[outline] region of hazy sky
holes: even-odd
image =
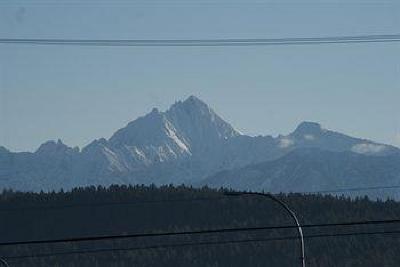
[[[193,94],[199,96],[242,133],[254,135],[273,135],[290,133],[302,120],[319,121],[324,127],[353,135],[400,146],[400,43],[376,44],[345,44],[310,46],[227,47],[181,47],[117,48],[54,46],[0,45],[0,144],[14,151],[34,151],[43,141],[61,138],[66,144],[82,146],[97,138],[109,136],[128,122],[148,112],[155,106],[163,110],[175,101]],[[0,0],[0,38],[95,38],[102,39],[245,38],[309,37],[400,33],[400,1],[282,1],[278,2],[234,0],[207,1],[203,0],[125,1],[30,1]]]

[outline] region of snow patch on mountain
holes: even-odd
[[[352,147],[351,150],[352,151],[356,153],[363,154],[376,154],[384,152],[386,150],[387,146],[379,144],[369,143],[360,143],[362,144],[357,144]]]
[[[175,102],[168,110],[162,112],[155,108],[148,114],[138,118],[117,131],[107,140],[103,138],[94,141],[81,150],[69,147],[60,140],[46,142],[34,153],[13,153],[0,146],[0,188],[11,188],[22,190],[68,189],[75,186],[96,185],[150,183],[161,184],[196,184],[218,172],[240,168],[264,162],[275,161],[296,150],[308,148],[315,148],[323,151],[346,152],[359,156],[386,156],[395,153],[400,154],[399,149],[365,140],[352,137],[322,128],[320,124],[313,122],[303,122],[291,133],[285,136],[258,136],[254,137],[243,135],[226,122],[205,103],[193,95],[187,99]],[[249,182],[245,188],[250,188],[252,178],[259,172],[255,169],[243,173],[243,183]],[[270,182],[267,178],[264,185]],[[312,149],[310,153],[316,153]]]
[[[305,140],[311,141],[315,140],[315,136],[311,134],[305,134],[304,137]]]
[[[182,140],[177,136],[176,129],[174,129],[173,125],[168,121],[166,121],[165,126],[166,133],[169,138],[181,149],[181,151],[191,154],[189,147],[184,143],[188,143],[187,142]]]
[[[295,141],[289,138],[285,137],[279,140],[279,147],[282,148],[287,148],[293,146],[295,143]]]

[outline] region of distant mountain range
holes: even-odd
[[[237,189],[263,190],[277,192],[302,192],[332,190],[341,188],[394,185],[400,184],[400,150],[395,147],[349,136],[322,128],[317,122],[303,122],[290,135],[277,137],[265,136],[253,137],[241,134],[219,116],[206,104],[196,97],[192,96],[184,101],[178,101],[164,112],[154,109],[148,114],[133,121],[118,131],[109,139],[100,139],[94,141],[82,149],[68,147],[60,141],[49,141],[43,144],[33,153],[26,152],[18,153],[11,152],[0,146],[0,188],[27,191],[70,189],[77,186],[123,184],[188,184],[196,186],[202,185],[231,187]],[[377,192],[378,196],[386,196],[381,192]]]

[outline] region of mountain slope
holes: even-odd
[[[0,188],[12,188],[20,190],[49,190],[76,186],[144,183],[190,183],[212,173],[218,163],[218,158],[223,146],[229,139],[239,136],[238,132],[229,124],[217,115],[214,111],[198,98],[192,96],[184,101],[178,101],[165,112],[161,112],[155,109],[150,113],[131,122],[125,127],[120,129],[108,140],[103,138],[94,141],[80,151],[66,146],[60,140],[57,142],[51,141],[44,143],[35,153],[12,153],[4,148],[0,150]]]
[[[226,187],[241,190],[253,190],[257,191],[262,190],[274,192],[308,192],[343,189],[343,188],[389,186],[399,184],[400,178],[400,154],[394,154],[386,156],[368,156],[351,152],[334,152],[311,148],[302,148],[293,151],[277,160],[254,164],[242,168],[220,172],[204,180],[202,183],[212,187]],[[400,194],[387,191],[388,195],[384,195],[385,192],[365,192],[373,197],[378,197],[393,196],[400,197]]]
[[[400,153],[397,148],[323,129],[319,124],[311,122],[303,122],[289,135],[276,137],[266,136],[251,137],[241,134],[214,112],[206,103],[192,96],[184,101],[178,101],[165,112],[154,109],[150,113],[131,122],[117,131],[107,140],[103,138],[94,141],[82,149],[68,147],[59,140],[58,142],[51,141],[44,143],[35,153],[13,153],[0,146],[0,188],[10,188],[26,191],[69,189],[77,186],[123,184],[179,184],[183,183],[193,185],[204,184],[203,180],[225,170],[239,169],[247,166],[265,162],[275,162],[270,164],[278,164],[280,159],[300,149],[314,148],[329,152],[346,152],[366,157],[373,162],[380,161],[379,157],[387,157]],[[265,188],[259,185],[256,189]],[[319,186],[317,180],[315,186]]]
[[[398,149],[392,146],[375,143],[371,141],[363,139],[351,137],[340,133],[324,129],[318,123],[312,122],[303,122],[298,126],[294,132],[281,139],[286,141],[281,144],[288,144],[289,147],[298,148],[310,147],[317,148],[324,150],[340,152],[343,151],[350,151],[361,154],[368,155],[389,155],[398,152]]]

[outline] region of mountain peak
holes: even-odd
[[[184,101],[187,102],[197,103],[195,102],[205,104],[204,101],[203,101],[197,97],[193,95],[191,95]]]
[[[240,135],[233,127],[214,112],[215,111],[203,101],[197,97],[192,95],[185,100],[176,102],[166,113],[167,117],[186,138],[193,141],[195,140],[199,141],[199,144],[208,141],[206,140],[228,139],[232,137]]]
[[[301,123],[300,123],[294,132],[294,134],[317,134],[322,132],[322,128],[320,124],[315,122],[305,121]]]
[[[58,138],[57,142],[53,140],[48,141],[44,143],[37,149],[36,153],[53,153],[64,152],[70,149],[72,149],[66,145],[59,139]]]
[[[153,114],[157,114],[161,112],[157,109],[159,108],[153,108],[151,112]]]
[[[210,107],[203,101],[197,97],[192,95],[182,102],[183,101],[179,101],[177,102],[173,105],[172,105],[170,109],[175,109],[180,108],[185,110],[186,111],[193,111],[193,110],[205,112],[210,113],[212,112]]]

